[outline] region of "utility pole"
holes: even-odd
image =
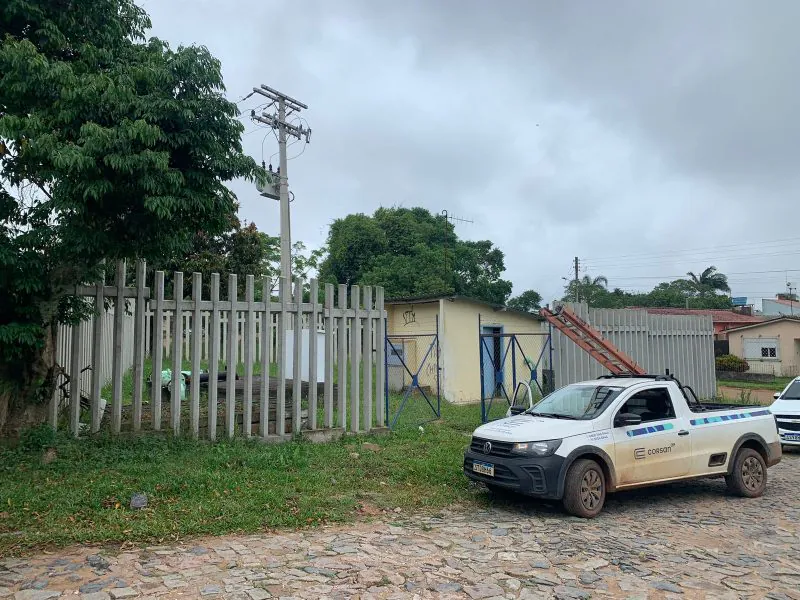
[[[575,292],[575,302],[578,303],[580,302],[579,285],[579,270],[580,262],[578,257],[574,257]]]
[[[794,316],[793,309],[794,311],[794,306],[795,300],[794,302],[796,287],[793,287],[792,282],[787,282],[788,294],[788,298],[790,305],[790,316]]]
[[[277,114],[269,114],[265,109],[259,117],[251,110],[251,116],[253,120],[267,125],[278,131],[279,153],[279,166],[278,170],[279,182],[281,258],[281,275],[287,282],[291,282],[291,230],[287,167],[287,136],[292,136],[299,140],[305,137],[305,142],[309,144],[311,130],[300,125],[293,125],[286,121],[287,116],[308,108],[306,105],[292,98],[265,85],[253,88],[253,92],[271,99],[273,107],[277,103]]]
[[[447,210],[442,210],[441,214],[444,218],[445,222],[445,234],[447,234],[447,225],[454,225],[455,222],[469,224],[473,224],[474,221],[449,215]],[[452,277],[452,284],[455,292],[455,256],[456,250],[455,245],[456,241],[454,236],[453,260]],[[445,273],[447,270],[447,246],[445,243],[444,248],[444,265]]]

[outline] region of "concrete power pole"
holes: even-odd
[[[278,107],[277,114],[269,114],[265,111],[259,116],[252,112],[251,117],[256,121],[267,125],[278,131],[279,151],[279,170],[280,233],[281,245],[281,276],[285,278],[287,282],[291,282],[291,230],[287,167],[287,135],[299,139],[304,138],[307,144],[310,140],[311,130],[300,125],[293,125],[286,121],[287,116],[298,113],[308,106],[265,85],[256,88],[252,91],[268,98]]]

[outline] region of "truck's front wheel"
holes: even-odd
[[[728,490],[737,495],[750,498],[760,497],[764,492],[767,484],[767,468],[763,457],[756,451],[751,448],[741,448],[735,458],[732,473],[725,477]]]
[[[598,463],[589,459],[580,459],[573,463],[566,475],[563,502],[565,510],[570,514],[584,518],[592,518],[598,515],[602,510],[606,495],[605,478],[602,470]]]

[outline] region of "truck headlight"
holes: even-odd
[[[544,457],[552,456],[562,443],[562,439],[556,439],[543,441],[515,443],[511,449],[514,454],[529,456]]]

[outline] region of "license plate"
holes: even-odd
[[[493,464],[478,462],[473,462],[473,471],[477,473],[491,477],[494,477],[494,466]]]
[[[782,436],[785,441],[796,441],[800,442],[800,433],[795,433],[797,434],[783,434]]]

